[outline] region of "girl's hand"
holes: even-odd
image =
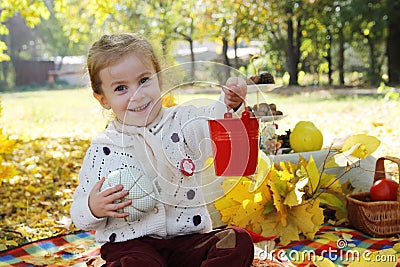
[[[119,203],[112,203],[115,201],[124,197],[129,193],[127,190],[123,190],[123,186],[119,185],[105,189],[106,190],[100,191],[100,190],[105,180],[105,177],[102,177],[95,185],[91,191],[89,197],[88,203],[91,211],[93,215],[99,218],[105,217],[107,216],[117,218],[123,218],[128,216],[129,214],[126,212],[121,213],[116,211],[132,204],[132,201],[130,200]]]
[[[226,88],[224,85],[222,89],[223,90],[225,94],[225,98],[224,100],[225,104],[231,108],[235,109],[238,108],[245,98],[247,93],[247,84],[245,80],[241,78],[235,77],[231,77],[227,80],[226,84]]]

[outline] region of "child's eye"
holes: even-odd
[[[115,88],[115,92],[124,92],[122,91],[127,90],[127,87],[125,85],[121,85]]]
[[[147,77],[143,77],[145,78],[140,79],[139,84],[141,85],[146,83],[147,81],[147,84],[150,80],[151,79]]]

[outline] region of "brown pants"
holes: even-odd
[[[173,267],[193,267],[197,266],[206,267],[245,267],[250,266],[253,260],[254,252],[254,248],[252,240],[250,236],[244,229],[234,227],[221,230],[216,230],[209,233],[201,234],[195,234],[180,236],[170,239],[158,239],[149,237],[145,237],[118,243],[106,243],[101,248],[101,256],[106,262],[105,267],[164,267],[168,266]]]

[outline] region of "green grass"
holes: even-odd
[[[42,136],[51,137],[62,137],[79,136],[83,138],[89,138],[106,126],[107,118],[100,107],[99,103],[92,97],[90,88],[83,88],[81,89],[55,90],[46,90],[11,93],[3,94],[1,98],[3,109],[3,114],[2,119],[4,123],[3,130],[11,134],[29,136],[33,138]]]
[[[278,133],[284,133],[287,129],[292,129],[299,120],[311,120],[324,133],[324,145],[328,146],[335,139],[358,133],[366,133],[377,137],[383,142],[375,154],[379,156],[390,155],[400,157],[400,106],[398,101],[384,101],[381,96],[369,97],[346,97],[333,95],[328,92],[317,92],[313,93],[306,93],[289,96],[267,93],[259,95],[258,102],[276,103],[278,109],[288,116],[278,122]],[[70,137],[91,138],[105,127],[110,116],[102,110],[99,104],[93,97],[90,88],[83,88],[79,89],[45,90],[27,92],[7,93],[1,96],[3,115],[0,120],[3,130],[7,133],[19,136],[28,136],[34,138],[42,136],[49,137]],[[176,95],[178,103],[205,98],[217,99],[218,94],[187,94],[181,93]],[[257,101],[256,94],[249,94],[247,100],[249,105],[254,105]]]

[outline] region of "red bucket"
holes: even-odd
[[[242,113],[242,118],[233,118],[231,113],[225,113],[224,119],[208,120],[210,135],[213,142],[213,149],[215,173],[218,176],[246,176],[255,174],[258,160],[259,142],[259,123],[258,119],[254,117],[250,117],[250,114],[247,110]]]

